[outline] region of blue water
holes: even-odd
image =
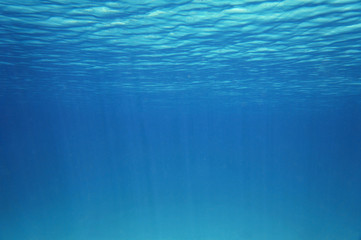
[[[76,1],[70,0],[24,1],[2,0],[0,4],[0,239],[11,240],[300,240],[360,240],[361,233],[361,2],[357,0],[277,1],[239,0],[188,0]]]

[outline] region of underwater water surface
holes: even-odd
[[[155,0],[113,1],[33,0],[24,2],[1,0],[0,5],[0,239],[43,240],[257,240],[360,240],[361,233],[361,2],[356,0],[274,1],[244,0],[183,0],[175,1]]]

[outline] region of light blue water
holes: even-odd
[[[352,0],[282,1],[210,1],[206,0],[182,1],[141,0],[127,1],[4,1],[0,2],[0,239],[43,240],[226,240],[318,240],[361,239],[361,2]]]

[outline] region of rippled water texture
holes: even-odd
[[[280,96],[302,95],[297,97],[301,100],[314,95],[325,96],[358,96],[361,92],[360,66],[361,62],[361,3],[357,0],[322,0],[304,1],[297,0],[275,1],[244,0],[220,1],[199,0],[187,1],[138,0],[126,1],[73,1],[69,0],[39,1],[20,1],[5,0],[0,2],[0,30],[1,94],[28,89],[47,91],[57,94],[74,85],[88,92],[96,92],[118,90],[147,92],[195,90],[204,89],[216,95],[241,96],[254,100],[265,92]],[[94,87],[94,77],[98,85]]]

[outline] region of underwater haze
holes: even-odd
[[[341,240],[361,240],[361,2],[357,0],[294,0],[274,1],[252,0],[126,0],[120,1],[60,0],[0,0],[0,240]]]

